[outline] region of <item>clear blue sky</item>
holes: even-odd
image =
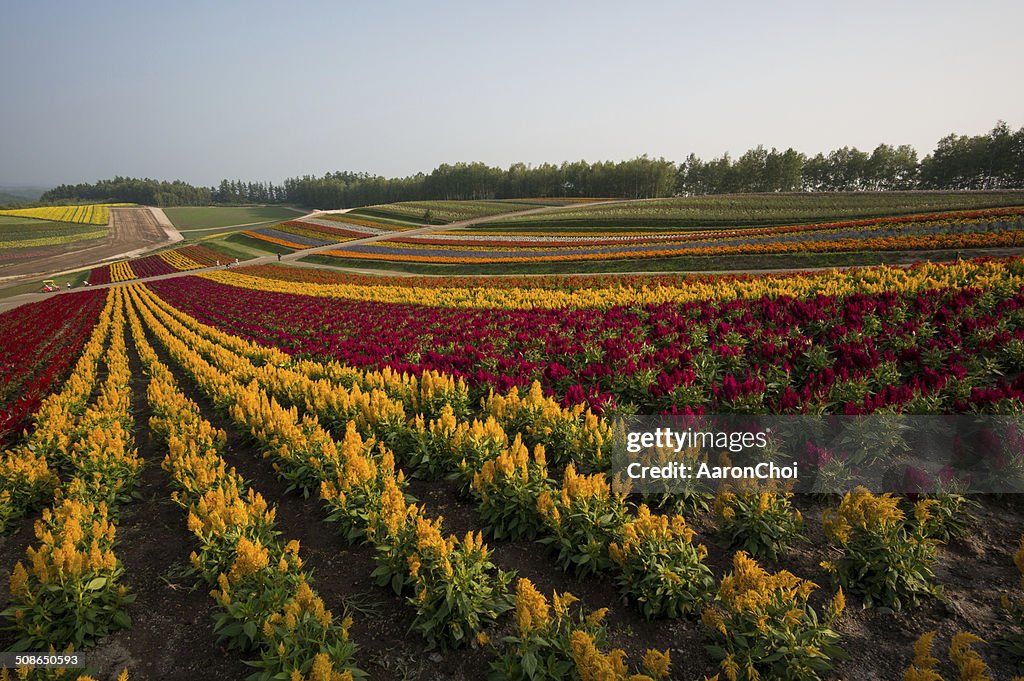
[[[505,166],[516,161],[621,160],[645,153],[681,161],[690,151],[707,158],[761,144],[811,153],[850,144],[869,151],[880,142],[913,144],[923,157],[947,133],[982,134],[1003,118],[1015,129],[1024,126],[1024,54],[1019,47],[1024,5],[1018,0],[879,2],[655,2],[210,2],[38,2],[7,2],[0,25],[0,184],[19,184],[91,181],[120,174],[212,184],[225,177],[277,181],[296,175],[346,169],[394,176],[428,171],[442,162],[479,161]]]

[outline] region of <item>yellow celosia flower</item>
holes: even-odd
[[[10,594],[16,598],[20,598],[28,595],[28,590],[27,586],[28,580],[28,575],[22,563],[19,561],[16,565],[10,577]]]
[[[701,620],[705,627],[711,630],[718,632],[727,637],[728,633],[724,621],[719,612],[712,607],[704,608],[701,616]]]
[[[644,667],[649,673],[651,677],[657,680],[667,678],[670,670],[671,661],[668,649],[663,652],[649,648],[643,656],[643,663]]]
[[[607,654],[602,654],[596,647],[593,637],[581,630],[574,630],[571,635],[570,643],[577,673],[583,681],[614,681],[620,679],[625,679],[628,672],[624,661],[625,655],[624,651],[616,649]]]
[[[558,509],[555,505],[549,490],[545,490],[540,493],[537,503],[538,513],[550,525],[558,526],[560,522],[560,513]]]
[[[983,639],[973,634],[965,632],[959,632],[953,636],[949,649],[950,660],[956,665],[960,673],[961,681],[991,681],[991,677],[987,675],[987,666],[979,655],[971,646],[977,643],[984,643]]]
[[[846,603],[845,602],[845,596],[841,585],[837,590],[837,592],[831,602],[831,609],[834,616],[837,617],[845,610]]]
[[[525,636],[532,632],[546,627],[550,620],[550,607],[543,595],[538,591],[528,579],[520,578],[517,583],[516,594],[516,604],[515,608],[517,625],[520,633]]]
[[[238,541],[235,560],[229,572],[229,578],[232,582],[236,582],[267,567],[269,563],[269,551],[258,542],[253,542],[242,536]]]
[[[898,507],[899,500],[888,493],[877,496],[861,486],[844,495],[838,509],[827,509],[823,515],[823,526],[827,535],[840,543],[846,543],[854,529],[867,530],[886,529],[902,521],[905,515]]]
[[[728,654],[722,661],[720,665],[728,680],[729,681],[737,681],[740,669],[732,654]]]
[[[579,599],[568,591],[561,594],[553,591],[552,602],[556,615],[560,619],[564,617],[568,614],[570,606],[576,603]]]

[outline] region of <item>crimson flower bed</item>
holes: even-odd
[[[22,306],[0,315],[0,336],[5,340],[0,346],[0,445],[9,444],[29,423],[29,419],[44,397],[58,386],[66,378],[97,321],[106,297],[106,291],[94,290],[54,296],[47,300]]]

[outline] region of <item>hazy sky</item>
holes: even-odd
[[[280,181],[286,177],[348,168],[394,176],[428,171],[442,162],[479,161],[504,166],[516,161],[620,160],[646,153],[679,161],[691,151],[707,158],[761,144],[813,153],[849,144],[870,151],[879,143],[910,143],[924,156],[947,133],[983,134],[1002,118],[1014,129],[1024,126],[1024,53],[1019,49],[1024,3],[1017,0],[889,2],[722,2],[257,2],[34,1],[5,2],[0,27],[0,184],[80,182],[127,174],[213,185],[223,177]]]

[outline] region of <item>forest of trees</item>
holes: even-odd
[[[117,177],[92,184],[62,185],[43,194],[42,202],[93,201],[122,201],[161,206],[257,203],[287,203],[312,208],[340,208],[410,200],[452,200],[541,197],[596,197],[643,198],[740,192],[863,191],[930,189],[993,189],[1024,188],[1024,127],[1014,132],[1002,120],[987,134],[975,136],[947,135],[927,157],[919,160],[914,147],[880,144],[870,153],[849,146],[810,157],[791,148],[784,151],[759,146],[734,159],[727,154],[706,162],[692,154],[681,163],[644,156],[627,161],[590,163],[581,161],[533,166],[517,163],[505,169],[478,163],[444,164],[427,173],[397,179],[347,171],[288,179],[282,184],[224,180],[216,187],[196,187],[186,183]]]

